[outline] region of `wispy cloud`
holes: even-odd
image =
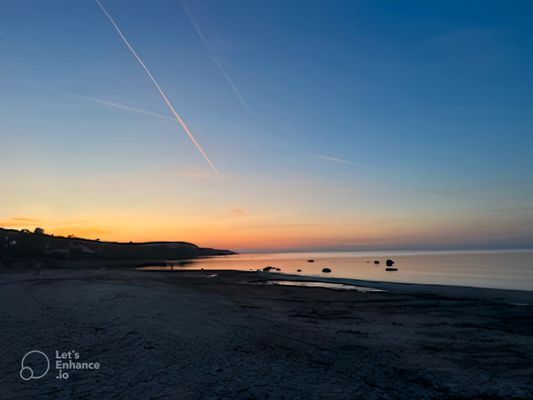
[[[221,74],[224,78],[228,85],[239,101],[244,108],[248,110],[248,106],[244,99],[239,90],[218,59],[214,54],[208,42],[193,15],[187,6],[185,0],[181,0],[181,3],[190,22],[193,26],[196,32],[203,44],[208,54],[212,61],[218,69]]]
[[[140,114],[154,117],[171,121],[175,121],[175,119],[169,116],[150,111],[122,104],[107,100],[88,96],[79,96],[79,97],[95,103],[110,107],[132,112]]]
[[[206,169],[196,168],[185,168],[180,170],[174,171],[170,174],[174,176],[191,180],[224,180],[226,177],[221,174],[213,175],[210,171]]]
[[[22,227],[33,226],[41,223],[42,221],[38,219],[26,217],[13,217],[5,220],[0,220],[0,227]]]
[[[144,115],[166,120],[175,121],[175,119],[167,115],[136,107],[110,100],[82,94],[72,92],[58,89],[54,88],[49,88],[54,92],[74,98],[91,102],[104,106]]]
[[[344,159],[327,155],[315,153],[307,153],[317,158],[328,161],[337,163],[346,164],[353,164],[353,162],[349,160]]]
[[[11,218],[12,221],[27,222],[33,222],[37,223],[41,222],[41,220],[33,218],[19,217],[15,217]]]

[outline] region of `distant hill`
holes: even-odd
[[[7,265],[25,260],[70,261],[90,260],[107,261],[139,261],[144,260],[149,261],[180,260],[208,256],[236,254],[229,250],[223,250],[207,248],[202,248],[192,243],[184,242],[155,242],[133,243],[109,242],[72,237],[64,237],[45,234],[43,230],[38,228],[34,231],[8,229],[0,228],[0,261]]]

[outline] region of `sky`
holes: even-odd
[[[157,0],[100,0],[218,171],[211,167],[176,120],[149,77],[94,0],[22,0],[1,2],[0,30],[0,227],[21,229],[39,226],[54,234],[124,241],[183,240],[206,246],[244,251],[297,250],[533,248],[533,23],[532,1],[323,1]]]

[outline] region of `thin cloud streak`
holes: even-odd
[[[41,224],[42,221],[38,219],[25,217],[12,217],[5,220],[0,220],[0,227],[11,228],[23,227],[32,226],[39,224]]]
[[[90,96],[61,91],[58,92],[74,97],[92,102],[109,107],[123,110],[154,117],[171,121],[175,121],[175,118],[158,113],[126,105],[108,100],[103,99]]]
[[[336,157],[321,154],[313,153],[308,153],[311,155],[320,159],[332,162],[346,164],[353,164],[353,162],[349,160],[343,159]]]
[[[111,107],[140,114],[154,117],[167,120],[175,121],[174,118],[150,111],[141,109],[110,101],[87,96],[80,96],[90,101],[103,105]]]
[[[137,60],[144,70],[159,92],[163,100],[178,122],[184,130],[198,150],[216,174],[219,174],[219,172],[204,150],[195,138],[187,125],[175,109],[156,80],[147,67],[135,51],[121,31],[120,29],[111,16],[103,6],[99,0],[96,0],[96,2],[110,22],[124,43]]]
[[[26,222],[32,222],[37,223],[41,222],[41,220],[33,218],[23,217],[14,217],[10,219],[11,221]]]
[[[216,66],[226,81],[228,85],[235,95],[241,104],[245,109],[249,109],[248,105],[244,100],[240,92],[224,68],[215,56],[211,49],[209,44],[202,31],[196,21],[194,17],[187,6],[184,0],[181,0],[181,3],[190,22],[193,26],[195,30],[203,44],[208,54],[212,61]]]

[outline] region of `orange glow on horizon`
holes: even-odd
[[[105,220],[98,220],[90,218],[81,218],[65,221],[51,222],[43,218],[25,217],[16,217],[0,220],[0,227],[32,230],[40,226],[48,233],[58,236],[69,236],[106,241],[135,242],[164,241],[184,241],[194,243],[202,247],[210,247],[240,251],[253,250],[287,250],[301,248],[334,248],[356,246],[360,248],[366,246],[396,247],[409,243],[426,244],[446,242],[460,244],[467,236],[478,236],[489,240],[496,230],[487,230],[486,227],[457,231],[452,220],[447,225],[438,221],[428,221],[424,224],[412,222],[377,221],[372,218],[352,220],[339,218],[327,221],[319,219],[295,222],[285,221],[267,216],[251,216],[245,210],[236,208],[229,211],[228,215],[217,219],[190,217],[163,218],[156,216],[142,218],[138,215],[118,215]],[[433,235],[428,240],[428,233]]]

